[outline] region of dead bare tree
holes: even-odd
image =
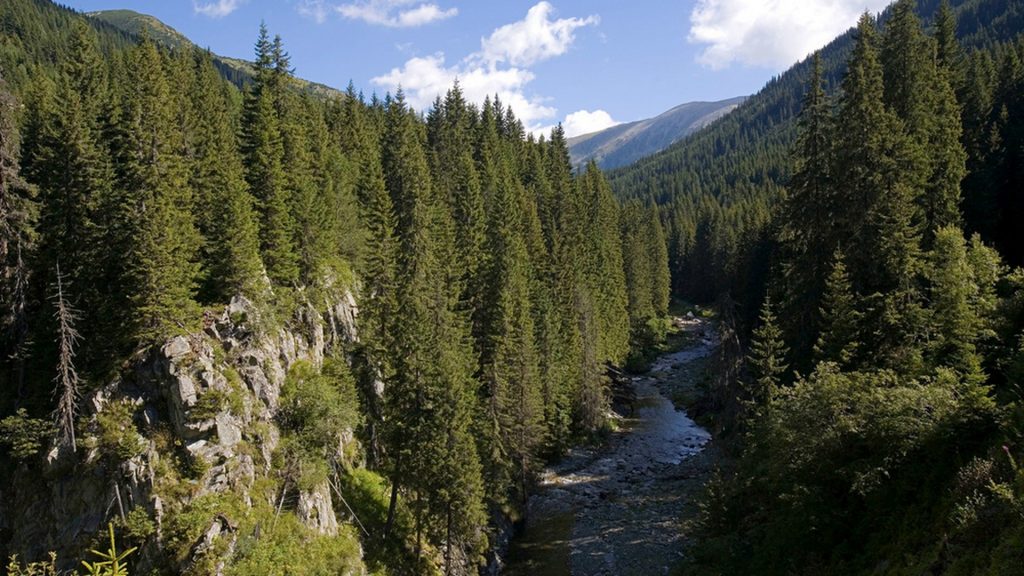
[[[73,452],[76,451],[75,426],[78,405],[80,380],[74,365],[75,351],[80,335],[74,326],[78,318],[77,313],[69,303],[65,294],[63,277],[58,262],[56,292],[53,298],[56,310],[54,314],[58,324],[58,350],[59,354],[55,389],[54,394],[57,404],[54,416],[61,440],[71,446]]]

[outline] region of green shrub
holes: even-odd
[[[230,576],[261,576],[269,574],[280,574],[318,576],[329,576],[362,573],[362,562],[360,556],[359,542],[352,527],[343,527],[336,536],[317,535],[302,525],[293,514],[283,514],[276,523],[271,523],[259,540],[245,538],[239,545],[236,559],[227,571]]]
[[[111,402],[96,417],[97,434],[96,438],[97,448],[104,457],[116,462],[125,461],[143,452],[146,447],[146,442],[138,432],[133,421],[135,406],[130,401],[125,400],[117,402]]]
[[[141,507],[135,507],[128,513],[123,521],[118,520],[118,525],[123,528],[123,534],[128,541],[138,544],[142,544],[151,536],[155,533],[156,526],[146,510]]]
[[[330,359],[325,362],[321,372],[317,373],[314,367],[306,362],[296,362],[291,369],[282,391],[278,419],[283,432],[296,434],[304,445],[316,452],[334,449],[340,431],[354,428],[359,422],[358,401],[354,380],[344,362]]]
[[[48,560],[23,564],[19,561],[16,555],[12,555],[7,566],[7,576],[57,576],[59,573],[56,566],[56,554],[51,552]]]
[[[212,419],[226,408],[228,403],[227,394],[222,390],[211,388],[199,395],[195,404],[189,409],[188,414],[191,420],[203,421]]]
[[[48,421],[29,417],[26,411],[22,408],[13,415],[3,418],[0,422],[0,444],[7,445],[10,456],[15,460],[24,461],[36,455],[43,449],[55,432],[53,424]]]

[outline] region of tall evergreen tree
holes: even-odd
[[[667,316],[671,297],[671,279],[669,265],[667,240],[657,206],[652,204],[647,207],[646,214],[646,221],[648,225],[648,253],[651,261],[653,281],[652,286],[652,299],[655,314],[660,317]]]
[[[782,333],[778,326],[770,298],[766,297],[761,308],[758,327],[753,332],[749,357],[750,375],[749,396],[759,406],[771,406],[788,366],[785,359],[789,349],[785,346]]]
[[[146,341],[193,327],[198,320],[198,310],[193,294],[198,273],[197,256],[199,237],[193,223],[193,194],[188,182],[188,165],[183,155],[183,135],[174,122],[174,111],[163,58],[152,41],[145,40],[133,52],[129,61],[131,84],[126,100],[123,120],[127,137],[126,150],[131,159],[126,167],[122,185],[126,191],[132,218],[127,270],[132,308],[131,319],[136,336]]]
[[[273,281],[282,284],[293,284],[299,280],[298,257],[294,248],[295,226],[283,162],[285,153],[278,107],[283,99],[281,81],[275,60],[274,47],[265,26],[261,25],[259,37],[256,44],[256,72],[254,80],[245,98],[241,128],[242,150],[246,176],[251,192],[258,202],[260,214],[260,249],[267,272]]]
[[[882,48],[886,103],[902,121],[909,137],[910,145],[901,170],[914,188],[921,188],[923,193],[916,199],[919,212],[915,222],[922,227],[923,239],[927,248],[939,227],[959,224],[960,183],[965,173],[966,155],[960,143],[961,129],[959,110],[948,70],[937,65],[935,41],[924,35],[917,17],[915,0],[902,0],[893,7],[893,15],[887,25]]]
[[[842,368],[850,368],[854,366],[861,345],[859,336],[863,314],[859,309],[860,304],[852,289],[842,253],[839,249],[834,253],[832,269],[825,286],[820,313],[822,328],[813,349],[815,362],[825,361],[834,362]]]
[[[828,259],[838,240],[832,220],[839,212],[836,200],[838,182],[834,178],[835,163],[833,141],[833,123],[831,105],[824,91],[820,53],[815,53],[810,81],[805,95],[798,126],[799,132],[795,148],[795,165],[783,211],[780,229],[781,264],[779,281],[784,295],[781,305],[786,329],[798,358],[804,357],[818,322],[817,312],[828,272]]]
[[[192,144],[194,155],[191,183],[197,197],[197,223],[205,242],[202,251],[206,278],[204,289],[207,298],[217,301],[225,301],[238,294],[256,298],[262,297],[267,286],[259,249],[259,229],[257,217],[244,175],[241,158],[236,145],[227,94],[208,54],[196,53],[194,60],[194,81],[192,95],[196,127]]]
[[[472,359],[465,353],[469,335],[454,312],[448,276],[437,255],[446,253],[444,229],[451,228],[450,215],[433,195],[420,129],[400,92],[388,104],[383,163],[387,187],[397,214],[398,248],[396,309],[403,311],[401,319],[394,318],[392,359],[396,373],[390,387],[385,390],[385,436],[392,490],[388,525],[392,524],[399,491],[403,484],[414,496],[414,512],[418,530],[437,535],[439,527],[454,540],[475,551],[479,543],[475,529],[479,521],[454,523],[452,519],[479,519],[483,513],[479,463],[469,425],[472,412]]]
[[[900,121],[883,103],[883,73],[878,57],[875,21],[866,13],[857,26],[857,40],[843,82],[836,147],[836,177],[844,213],[837,223],[838,232],[848,239],[844,249],[848,258],[851,281],[855,291],[869,296],[870,318],[875,336],[871,342],[883,365],[908,369],[920,365],[920,348],[917,339],[923,321],[917,275],[920,267],[919,235],[915,222],[915,200],[920,193],[921,177],[915,170],[917,151],[902,129]]]
[[[103,268],[102,247],[106,247],[98,237],[102,232],[98,214],[103,197],[110,195],[113,176],[103,141],[99,104],[105,94],[104,66],[100,62],[89,28],[83,23],[75,28],[70,57],[63,65],[58,81],[53,110],[43,121],[32,150],[34,176],[39,187],[41,204],[38,230],[40,234],[37,292],[42,300],[56,280],[54,273],[59,263],[68,281],[76,287],[79,300],[73,304],[90,313],[84,323],[93,331],[100,325],[108,288],[97,276]]]
[[[537,370],[537,354],[534,341],[535,329],[530,301],[532,272],[524,238],[521,192],[511,173],[507,156],[502,155],[495,161],[498,174],[489,220],[487,249],[493,256],[488,274],[490,294],[486,354],[481,370],[483,381],[487,387],[487,415],[492,445],[487,460],[489,470],[488,487],[495,502],[502,502],[510,489],[514,489],[520,501],[525,502],[528,487],[535,464],[536,451],[542,439],[543,405]]]
[[[596,329],[598,339],[596,353],[599,362],[621,363],[628,351],[628,323],[626,286],[622,263],[621,240],[618,205],[598,167],[592,162],[578,181],[583,209],[582,215],[586,220],[588,231],[583,255],[587,260],[585,276],[589,292],[594,299],[597,324]]]
[[[975,341],[981,325],[976,309],[972,305],[972,301],[978,290],[968,256],[967,244],[959,228],[951,226],[938,230],[934,249],[931,254],[931,264],[929,278],[931,285],[931,299],[936,337],[930,344],[930,359],[933,365],[951,368],[968,381],[975,384],[983,383],[985,377],[981,370],[981,359],[976,350]]]
[[[0,76],[0,307],[0,342],[4,343],[5,354],[0,357],[0,369],[5,374],[1,388],[5,400],[0,401],[0,410],[8,410],[13,402],[20,401],[25,385],[25,365],[29,335],[28,302],[28,286],[30,273],[27,261],[34,242],[33,220],[34,210],[32,189],[21,176],[19,162],[19,140],[15,122],[16,102]]]

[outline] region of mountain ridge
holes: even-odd
[[[87,17],[96,21],[102,22],[130,35],[139,36],[147,33],[154,41],[174,49],[203,48],[182,33],[154,16],[129,9],[112,9],[82,13]],[[241,88],[250,82],[255,71],[253,63],[247,60],[211,53],[216,67],[227,79]],[[292,78],[298,88],[319,97],[335,97],[343,95],[343,91],[330,86],[297,77]]]
[[[602,169],[610,169],[622,167],[661,151],[732,111],[746,100],[746,95],[717,101],[694,101],[680,104],[653,117],[620,124],[601,130],[569,138],[568,142],[572,163],[578,166],[594,159]]]

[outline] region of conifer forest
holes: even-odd
[[[897,0],[777,75],[742,103],[655,154],[611,171],[571,161],[572,137],[560,123],[542,131],[497,95],[474,101],[471,77],[453,82],[424,109],[403,89],[375,92],[351,82],[342,91],[304,80],[272,18],[251,32],[253,50],[243,62],[198,47],[154,18],[119,10],[89,14],[45,0],[0,0],[0,565],[10,576],[261,575],[681,574],[690,575],[1024,575],[1024,44],[1024,0]]]

